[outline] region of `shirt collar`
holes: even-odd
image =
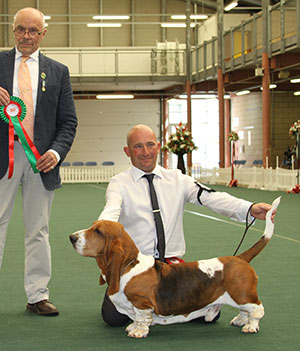
[[[146,173],[140,169],[134,166],[132,166],[131,169],[131,173],[134,180],[137,181],[145,175]],[[162,177],[161,168],[159,165],[156,165],[155,169],[150,173],[152,173],[161,178]]]
[[[36,51],[29,56],[31,58],[37,62],[38,62],[39,54],[39,49],[36,50]],[[16,48],[15,47],[16,53],[15,58],[16,60],[23,56],[21,52]]]

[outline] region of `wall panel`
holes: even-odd
[[[104,101],[88,100],[76,100],[76,107],[79,124],[75,140],[71,150],[67,157],[68,162],[81,161],[96,161],[100,166],[103,161],[114,161],[117,166],[129,165],[130,161],[123,151],[126,141],[126,136],[129,129],[136,124],[146,124],[155,130],[157,136],[159,137],[159,100],[133,100],[129,101],[119,100],[112,101],[108,100]]]

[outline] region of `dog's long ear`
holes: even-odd
[[[102,271],[103,267],[101,257],[97,256],[99,257],[96,257],[96,261],[98,266],[101,271],[101,272],[99,280],[99,285],[104,285],[106,282],[105,278],[103,276],[105,273]]]
[[[124,251],[119,241],[117,239],[111,246],[110,251],[110,255],[108,263],[106,269],[106,280],[108,284],[108,289],[107,293],[108,295],[112,295],[119,291],[120,285],[121,268],[124,260]]]

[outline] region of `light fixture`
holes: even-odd
[[[231,10],[238,5],[238,1],[236,0],[234,0],[231,2],[226,6],[224,8],[225,11],[229,11]]]
[[[134,95],[132,94],[100,94],[102,95],[97,95],[96,98],[100,100],[105,99],[103,100],[108,99],[133,99],[134,97]]]
[[[292,79],[291,78],[290,83],[300,83],[300,78],[294,78],[296,79]]]
[[[300,95],[300,91],[297,91],[293,93],[295,96],[299,96]]]
[[[277,87],[277,85],[275,84],[270,84],[269,87],[269,89],[273,89]],[[260,87],[260,90],[263,90],[263,87]]]
[[[126,20],[130,18],[130,16],[126,15],[96,15],[92,17],[95,20]]]
[[[161,27],[168,28],[186,28],[186,23],[180,23],[182,22],[175,23],[167,22],[163,22],[165,23],[161,23]],[[196,27],[195,26],[195,23],[191,23],[190,26],[192,28]]]
[[[238,96],[240,96],[245,95],[250,93],[250,91],[248,90],[243,90],[245,91],[240,91],[235,94]]]
[[[190,96],[192,97],[190,98],[195,99],[210,99],[214,98],[215,100],[216,96],[215,94],[194,94]],[[181,95],[179,95],[179,98],[182,99],[187,99],[187,95],[185,94]]]
[[[44,19],[46,20],[50,20],[51,18],[52,17],[48,15],[44,15]]]
[[[87,27],[120,27],[123,25],[120,23],[89,23],[88,22]]]
[[[193,15],[190,15],[190,19],[197,20],[197,19],[201,19],[203,20],[208,18],[208,16],[203,14],[197,14]],[[178,20],[184,20],[186,19],[186,15],[171,15],[171,19]]]

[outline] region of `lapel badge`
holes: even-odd
[[[46,90],[45,84],[46,86],[45,81],[46,75],[43,71],[41,74],[42,82],[42,91],[45,92]]]

